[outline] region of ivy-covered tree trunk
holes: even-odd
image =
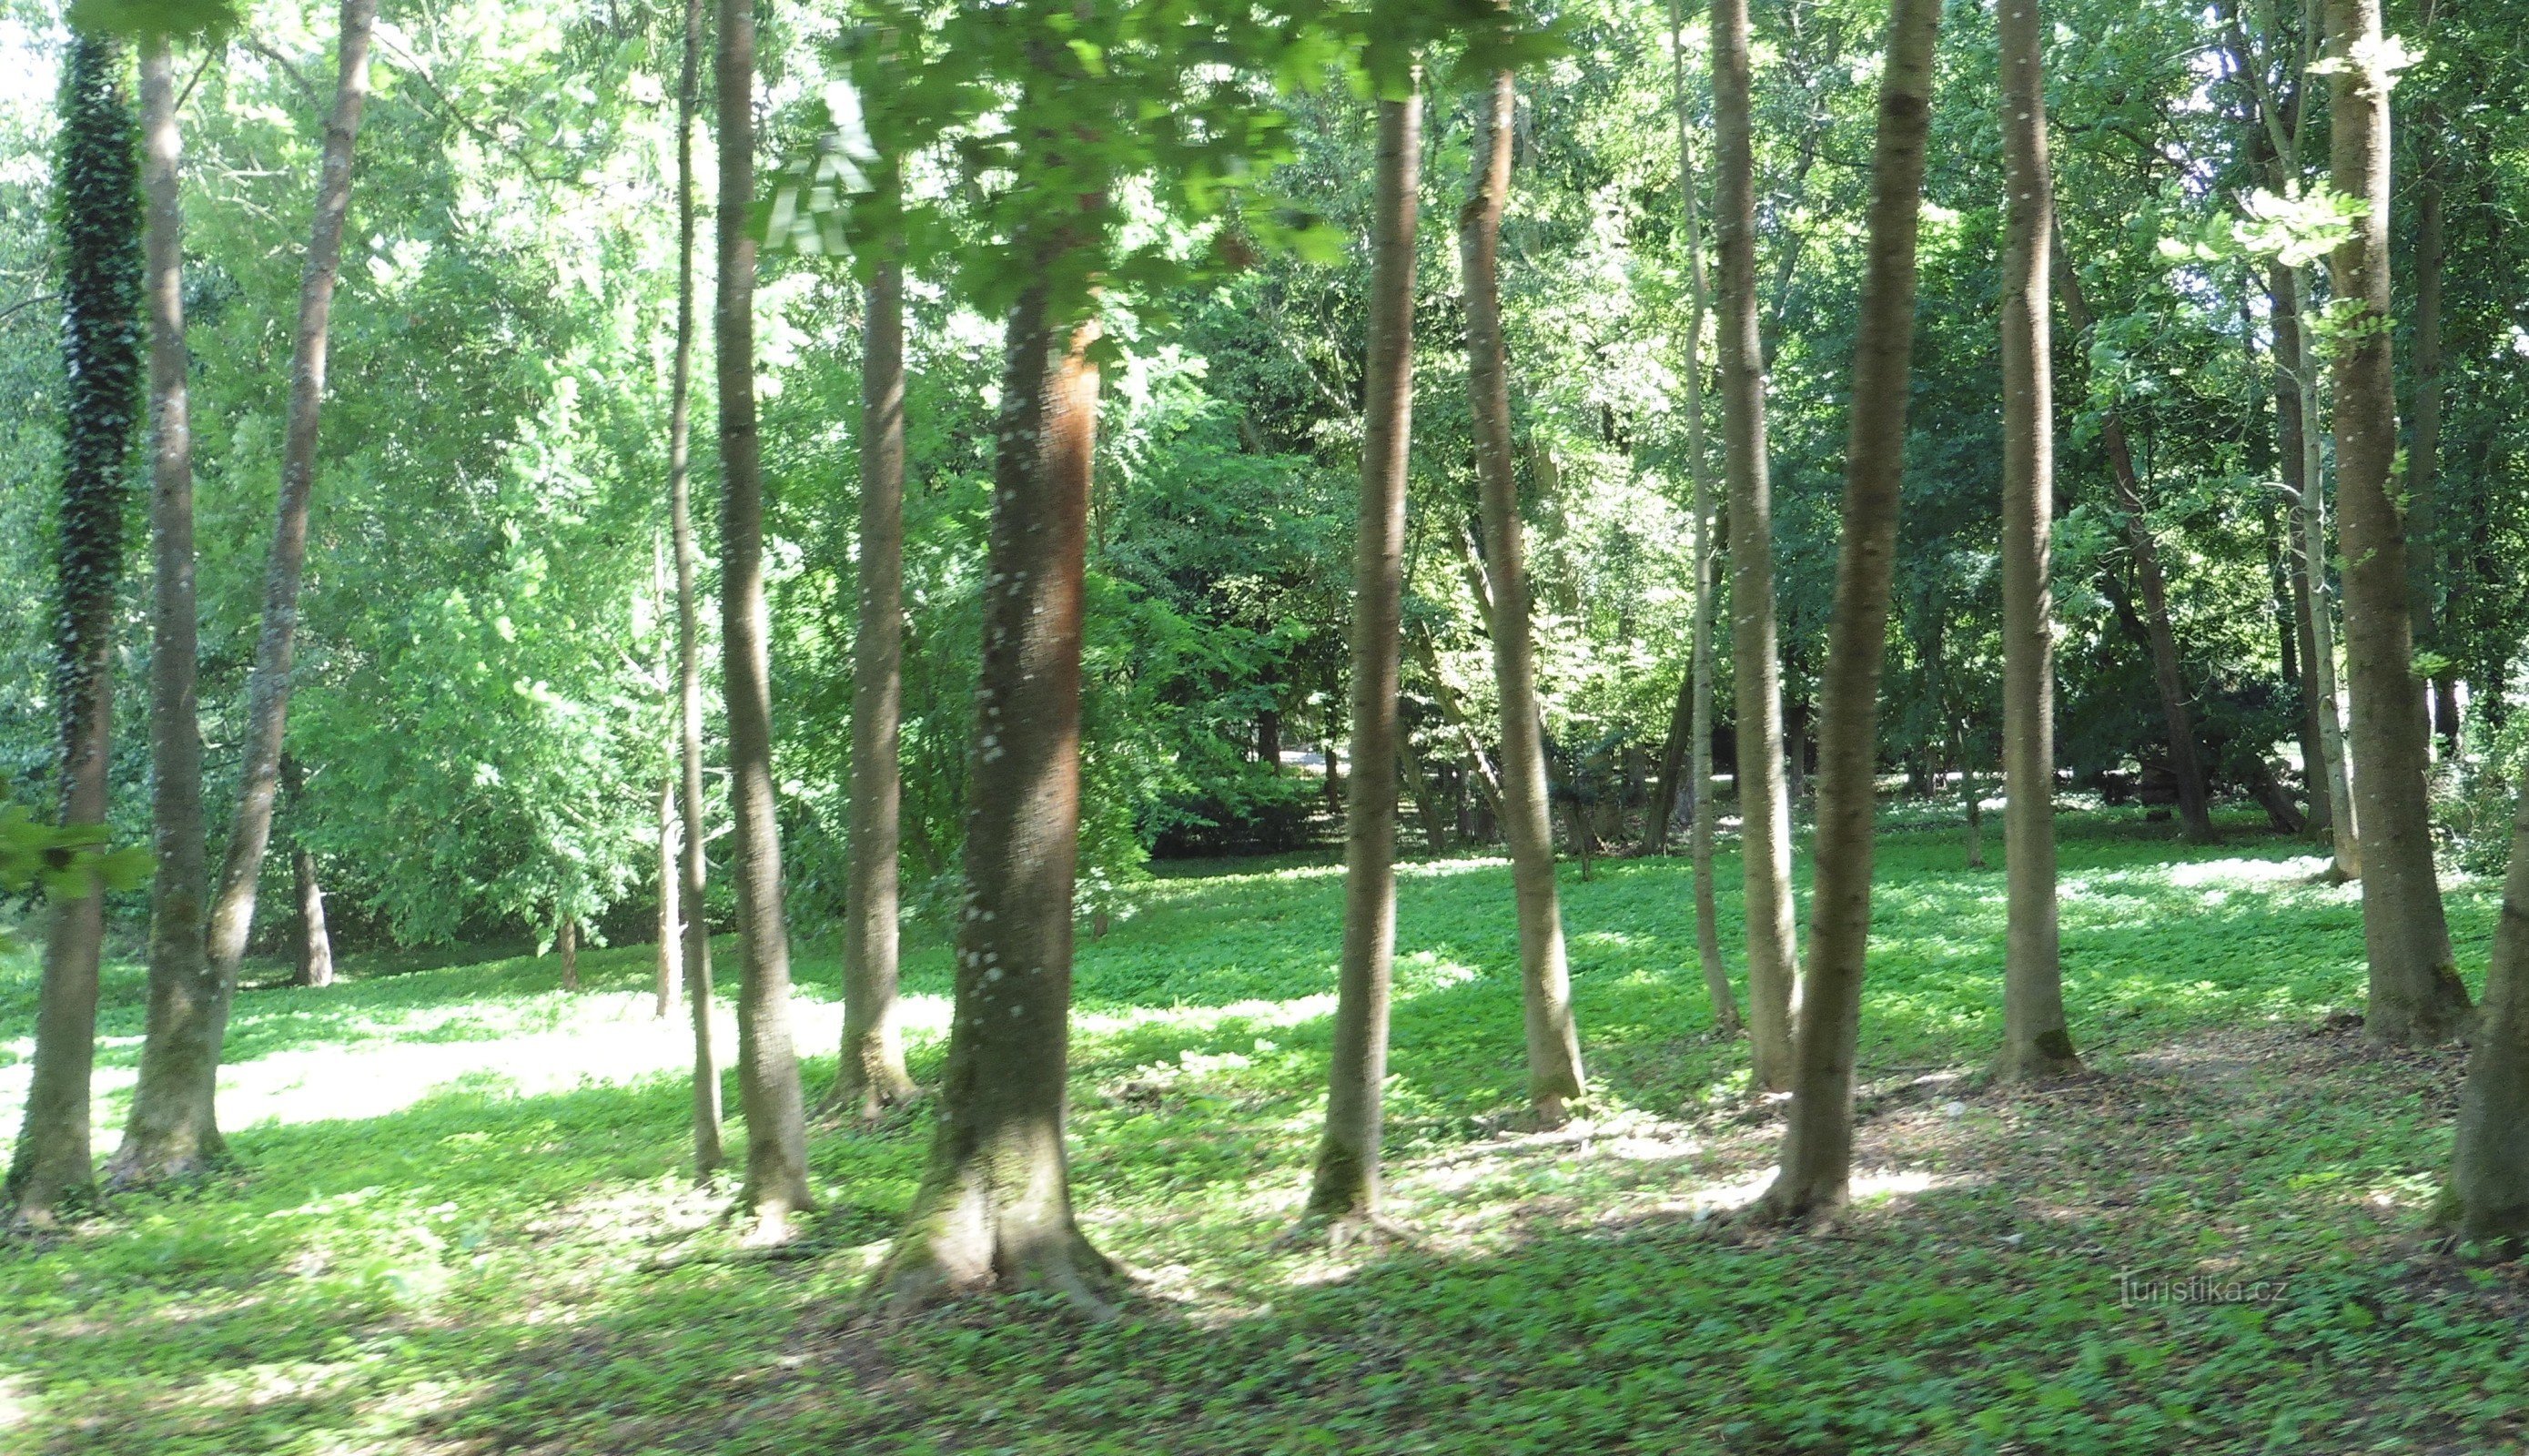
[[[2007,896],[2004,1043],[1995,1070],[2003,1080],[2038,1079],[2078,1070],[2064,1008],[2057,910],[2052,610],[2050,553],[2054,477],[2053,356],[2050,300],[2054,207],[2044,102],[2042,20],[2037,0],[1998,0],[1996,11],[2002,73],[2001,122],[2005,150],[2006,225],[2000,351],[2004,392],[2003,524],[2005,846]],[[1964,732],[1958,733],[1960,774],[1967,802],[1971,855],[1980,861],[1980,811]],[[2194,773],[2195,816],[2203,816],[2201,773]],[[2191,731],[2178,740],[2192,749]]]
[[[1078,1231],[1071,1207],[1065,1139],[1068,1033],[1080,796],[1080,699],[1084,574],[1100,373],[1089,354],[1097,328],[1052,317],[1043,284],[1030,287],[1010,315],[987,565],[988,591],[968,767],[963,901],[956,933],[954,1018],[928,1160],[907,1225],[878,1273],[878,1288],[899,1306],[988,1289],[1045,1288],[1103,1314],[1118,1270]],[[1384,749],[1356,768],[1357,782],[1393,778],[1393,754]]]
[[[1372,218],[1371,304],[1351,647],[1355,775],[1347,834],[1344,932],[1330,1060],[1326,1122],[1317,1155],[1306,1217],[1332,1225],[1338,1238],[1375,1222],[1380,1189],[1381,1136],[1395,929],[1393,742],[1397,732],[1408,460],[1411,441],[1413,311],[1422,100],[1418,93],[1379,102]]]
[[[315,206],[303,268],[285,424],[274,534],[267,562],[262,617],[249,682],[247,720],[242,749],[240,797],[210,915],[207,951],[221,985],[222,1004],[215,1022],[209,1071],[216,1072],[217,1046],[251,930],[261,872],[273,826],[295,652],[327,367],[331,304],[339,277],[342,238],[350,197],[354,150],[368,88],[367,62],[378,0],[343,0],[340,12],[337,85],[322,143]]]
[[[1685,351],[1684,404],[1695,538],[1693,559],[1695,602],[1691,643],[1689,733],[1693,816],[1689,830],[1697,956],[1718,1034],[1737,1037],[1745,1030],[1718,934],[1715,877],[1715,828],[1718,801],[1713,782],[1714,633],[1717,612],[1717,505],[1706,433],[1701,344],[1710,298],[1687,93],[1683,0],[1669,0],[1672,98],[1680,144],[1680,207],[1690,285],[1690,307]],[[1658,810],[1665,824],[1670,790],[1664,788]]]
[[[2370,204],[2333,257],[2332,275],[2342,319],[2333,358],[2345,585],[2347,666],[2351,688],[2356,812],[2363,837],[2362,900],[2369,969],[2368,1037],[2385,1046],[2432,1045],[2459,1034],[2471,1008],[2456,972],[2435,867],[2428,797],[2429,738],[2420,680],[2414,672],[2405,515],[2394,493],[2397,444],[2392,364],[2390,91],[2394,77],[2382,55],[2381,0],[2328,0],[2333,179],[2338,191]]]
[[[694,164],[691,144],[699,107],[702,0],[684,0],[678,101],[677,171],[678,264],[677,308],[673,359],[669,448],[670,509],[677,620],[677,728],[681,836],[682,968],[692,1035],[691,1102],[697,1176],[707,1176],[724,1162],[721,1076],[713,1040],[713,974],[708,917],[705,846],[708,838],[702,740],[702,681],[698,596],[699,560],[692,520],[690,467],[691,388],[696,330]]]
[[[790,965],[772,750],[768,607],[763,565],[763,505],[756,404],[753,313],[758,245],[749,225],[754,192],[755,18],[748,0],[724,0],[719,9],[717,75],[719,133],[718,286],[716,331],[720,435],[723,671],[728,728],[736,896],[742,956],[738,1013],[738,1073],[747,1143],[743,1202],[758,1217],[760,1238],[785,1237],[790,1213],[813,1207],[806,1175],[804,1101],[789,1023]]]
[[[855,637],[849,817],[849,867],[844,919],[844,1028],[832,1108],[867,1119],[913,1096],[916,1088],[905,1067],[895,1011],[898,978],[899,736],[901,690],[904,404],[902,271],[891,258],[878,265],[867,285],[863,365],[857,629]]]
[[[1759,1220],[1792,1220],[1832,1213],[1849,1193],[1855,1062],[1870,908],[1879,681],[1883,665],[1905,456],[1916,275],[1915,260],[1940,0],[1894,0],[1878,101],[1864,274],[1852,388],[1841,545],[1827,661],[1821,680],[1820,752],[1814,889],[1806,992],[1797,1040],[1793,1096],[1778,1175],[1753,1213]]]
[[[2482,1007],[2471,1038],[2466,1074],[2454,1131],[2452,1169],[2437,1209],[2437,1221],[2508,1257],[2517,1257],[2529,1243],[2529,789],[2523,789],[2517,805],[2502,905],[2494,937]]]
[[[170,43],[160,35],[138,45],[149,354],[152,564],[150,691],[152,837],[157,870],[151,886],[148,1012],[132,1114],[107,1175],[116,1184],[147,1183],[197,1174],[224,1153],[210,1095],[217,1067],[213,1029],[223,998],[205,944],[208,868],[201,787],[203,754],[196,699],[197,618],[188,366],[182,283],[182,236],[176,88]]]
[[[1547,1126],[1564,1121],[1568,1102],[1584,1095],[1585,1077],[1572,1004],[1547,799],[1547,777],[1535,671],[1498,288],[1498,232],[1509,189],[1517,92],[1510,72],[1495,77],[1473,141],[1474,182],[1460,220],[1462,278],[1468,320],[1469,389],[1491,608],[1489,626],[1502,722],[1502,771],[1519,932],[1531,1105]],[[1590,832],[1576,800],[1575,831],[1587,870]]]
[[[112,38],[75,31],[63,85],[56,203],[62,266],[64,402],[53,687],[60,728],[60,806],[65,825],[102,825],[108,808],[115,607],[123,556],[131,447],[141,401],[140,327],[143,264],[136,124],[125,81],[130,53]],[[21,1132],[1,1194],[24,1224],[51,1225],[93,1181],[90,1135],[94,1037],[104,922],[103,892],[92,887],[84,895],[57,897],[50,908],[37,1007],[34,1053]]]
[[[1715,233],[1720,264],[1718,337],[1730,523],[1738,793],[1741,808],[1743,878],[1749,949],[1749,1011],[1752,1079],[1760,1090],[1779,1091],[1789,1087],[1800,980],[1791,873],[1790,802],[1785,777],[1779,648],[1773,573],[1772,512],[1766,443],[1764,356],[1759,338],[1749,10],[1746,0],[1714,0],[1711,12],[1716,129]]]

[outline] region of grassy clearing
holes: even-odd
[[[1969,1076],[1998,1034],[2002,878],[1964,870],[1956,830],[1894,830],[1884,837],[1864,1046],[1863,1207],[1833,1236],[1745,1239],[1719,1216],[1762,1182],[1777,1125],[1744,1098],[1740,1049],[1708,1040],[1682,861],[1610,863],[1563,890],[1595,1099],[1584,1123],[1548,1135],[1521,1129],[1518,986],[1507,868],[1486,860],[1411,865],[1403,889],[1389,1140],[1395,1211],[1423,1243],[1339,1257],[1274,1245],[1300,1202],[1320,1104],[1341,880],[1325,863],[1253,863],[1158,880],[1079,962],[1073,1119],[1076,1189],[1094,1239],[1149,1276],[1132,1319],[1093,1329],[1024,1302],[874,1328],[851,1302],[866,1262],[910,1199],[928,1115],[817,1137],[810,1257],[769,1260],[735,1247],[720,1218],[731,1190],[685,1180],[681,1021],[648,1017],[646,946],[584,956],[589,994],[560,995],[549,958],[361,976],[327,992],[254,992],[240,1006],[226,1106],[242,1171],[199,1190],[126,1199],[62,1242],[0,1251],[0,1450],[78,1453],[673,1452],[2477,1451],[2519,1449],[2529,1377],[2522,1282],[2423,1253],[2415,1228],[2446,1152],[2458,1064],[2450,1054],[2375,1059],[2327,1018],[2359,1003],[2362,948],[2355,892],[2309,883],[2318,861],[2241,825],[2231,847],[2180,852],[2157,826],[2094,812],[2065,824],[2067,991],[2098,1079],[2024,1100],[1992,1095]],[[101,1127],[119,1124],[140,1030],[140,980],[127,966],[108,985]],[[948,980],[945,948],[922,944],[907,958],[916,1074],[937,1068]],[[0,1118],[14,1128],[33,1001],[30,969],[0,972]],[[2120,1274],[2140,1280],[2282,1283],[2263,1303],[2121,1302]],[[832,1048],[835,963],[813,950],[803,967],[802,1046]],[[2492,910],[2484,886],[2452,894],[2463,963],[2479,964]]]

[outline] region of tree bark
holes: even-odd
[[[2058,924],[2050,552],[2054,482],[2053,352],[2050,297],[2054,205],[2044,108],[2043,27],[2037,0],[1998,0],[1996,11],[2003,79],[2001,116],[2006,161],[2006,229],[2000,351],[2004,389],[2002,576],[2005,602],[2004,769],[2007,897],[2004,1041],[1995,1071],[2005,1082],[2042,1079],[2078,1070],[2064,1007]],[[2171,724],[2173,741],[2182,746],[2180,802],[2187,805],[2189,833],[2211,833],[2181,691]],[[1960,773],[1967,784],[1970,843],[1980,836],[1980,810],[1961,730]],[[2157,557],[2144,584],[2147,603],[2156,600],[2166,637],[2166,597],[2157,598]]]
[[[151,409],[152,549],[150,701],[152,837],[157,867],[151,890],[148,1014],[138,1076],[123,1143],[108,1167],[109,1180],[120,1186],[197,1175],[226,1151],[213,1116],[217,1052],[211,1036],[223,996],[205,947],[208,876],[197,697],[197,599],[188,365],[182,287],[181,147],[170,43],[161,35],[140,41],[139,64]]]
[[[1523,527],[1520,512],[1498,286],[1498,233],[1509,190],[1517,93],[1511,72],[1496,75],[1472,145],[1474,177],[1458,229],[1468,322],[1469,390],[1491,601],[1490,634],[1502,720],[1502,769],[1519,930],[1531,1106],[1547,1126],[1563,1122],[1568,1102],[1584,1095],[1586,1081],[1572,1004],[1547,799],[1547,777],[1536,688]],[[1576,801],[1576,829],[1587,870],[1590,834]]]
[[[2301,698],[2298,732],[2308,812],[2305,831],[2315,837],[2332,837],[2331,771],[2319,715],[2321,698],[2317,684],[2312,566],[2316,558],[2306,534],[2302,501],[2311,484],[2305,470],[2304,432],[2308,426],[2297,382],[2298,333],[2295,295],[2287,270],[2277,262],[2269,272],[2276,366],[2278,468],[2288,499],[2285,515],[2286,551],[2296,660],[2290,680]]]
[[[676,330],[673,361],[669,453],[671,523],[677,612],[678,753],[680,767],[682,963],[693,1044],[691,1093],[697,1177],[707,1176],[724,1162],[721,1079],[712,1033],[713,987],[705,851],[708,836],[703,767],[702,703],[697,574],[699,566],[691,513],[690,452],[691,389],[696,329],[694,171],[692,137],[699,107],[702,0],[685,0],[678,103],[677,170],[678,262]]]
[[[2515,1258],[2529,1242],[2529,791],[2522,792],[2516,814],[2501,911],[2495,932],[2482,1008],[2472,1036],[2463,1090],[2456,1121],[2450,1178],[2440,1199],[2435,1221]]]
[[[1714,638],[1717,602],[1716,504],[1704,414],[1701,341],[1710,302],[1686,86],[1683,0],[1669,0],[1673,101],[1680,145],[1680,203],[1690,286],[1690,312],[1685,349],[1687,446],[1693,496],[1695,599],[1686,721],[1693,810],[1689,830],[1697,955],[1718,1034],[1737,1037],[1745,1030],[1718,934],[1714,863],[1717,797],[1712,775]],[[1656,813],[1661,824],[1655,841],[1664,852],[1674,793],[1674,766],[1664,763]]]
[[[2335,415],[2345,578],[2347,671],[2351,687],[2356,817],[2364,839],[2362,896],[2370,976],[2366,1035],[2381,1045],[2432,1045],[2460,1033],[2470,1005],[2457,976],[2434,863],[2428,796],[2429,741],[2420,680],[2413,670],[2405,518],[2393,495],[2397,443],[2392,368],[2390,76],[2371,55],[2381,42],[2381,0],[2328,0],[2330,54],[2340,67],[2331,79],[2332,172],[2338,191],[2370,204],[2331,261],[2339,304],[2352,315],[2334,354]]]
[[[1730,530],[1738,794],[1742,817],[1742,861],[1749,953],[1749,1019],[1752,1082],[1761,1090],[1781,1091],[1791,1083],[1793,1027],[1800,998],[1789,801],[1785,770],[1764,400],[1764,354],[1759,341],[1749,9],[1746,0],[1714,0],[1711,12],[1716,129],[1715,233],[1720,264],[1718,337]]]
[[[294,661],[328,357],[330,310],[340,271],[342,238],[350,195],[354,150],[368,88],[367,60],[378,0],[343,0],[340,13],[337,86],[323,140],[315,207],[301,285],[273,539],[268,559],[262,618],[248,688],[248,718],[242,747],[240,798],[210,913],[207,941],[209,961],[219,980],[221,1002],[211,1026],[207,1074],[216,1073],[217,1051],[250,933],[261,871],[272,829]]]
[[[879,264],[867,286],[860,471],[858,629],[855,638],[850,810],[850,863],[845,904],[844,1027],[832,1108],[867,1119],[915,1095],[915,1086],[905,1067],[895,1009],[898,979],[899,735],[900,731],[904,428],[901,266],[891,258]]]
[[[297,904],[298,939],[295,984],[307,988],[327,988],[335,983],[334,960],[326,919],[323,891],[314,856],[303,844],[293,842],[293,866]]]
[[[789,1022],[790,969],[772,747],[768,608],[762,555],[762,494],[754,387],[753,300],[758,249],[749,223],[754,196],[754,16],[750,0],[724,0],[719,9],[717,79],[720,147],[716,334],[722,468],[723,659],[734,819],[735,884],[742,955],[738,1015],[740,1095],[748,1141],[743,1201],[760,1219],[759,1237],[783,1238],[791,1213],[812,1207],[805,1166],[804,1102]]]
[[[2418,115],[2414,137],[2417,165],[2414,253],[2415,267],[2414,355],[2411,368],[2415,400],[2406,476],[2409,594],[2414,642],[2429,649],[2438,646],[2443,566],[2439,513],[2439,470],[2445,387],[2443,309],[2447,242],[2444,186],[2437,147],[2443,118],[2437,107],[2426,106]],[[2448,671],[2428,690],[2428,714],[2449,756],[2457,753],[2460,728],[2452,701],[2446,709]]]
[[[1883,665],[1905,452],[1916,273],[1915,252],[1930,117],[1929,101],[1940,0],[1894,0],[1878,102],[1864,280],[1853,381],[1842,536],[1827,661],[1823,674],[1814,890],[1806,992],[1797,1037],[1794,1089],[1779,1173],[1753,1212],[1758,1220],[1800,1219],[1832,1213],[1849,1194],[1855,1061],[1870,907],[1879,680]]]
[[[1395,928],[1393,740],[1397,731],[1408,459],[1411,440],[1413,313],[1421,111],[1420,91],[1379,103],[1372,229],[1372,272],[1365,403],[1365,430],[1351,641],[1355,769],[1347,836],[1345,915],[1325,1129],[1318,1152],[1306,1217],[1346,1228],[1375,1220],[1380,1188],[1380,1143]]]
[[[679,880],[678,863],[679,837],[674,796],[675,777],[673,767],[662,777],[658,798],[656,826],[658,860],[659,906],[654,978],[654,1017],[665,1020],[673,1009],[677,984],[681,978],[680,953],[681,909],[678,896]]]
[[[123,82],[126,51],[115,39],[75,31],[62,91],[61,140],[56,178],[62,280],[64,396],[54,687],[60,731],[60,802],[63,825],[102,826],[107,818],[112,738],[113,630],[123,553],[128,458],[141,399],[139,322],[143,286],[139,163],[135,116]],[[22,1130],[0,1197],[26,1225],[49,1226],[91,1185],[91,1086],[104,922],[103,890],[92,885],[84,893],[52,899],[41,974],[33,1057]]]
[[[1115,1268],[1077,1229],[1070,1200],[1064,1127],[1080,784],[1079,740],[1083,587],[1100,373],[1088,354],[1097,327],[1052,316],[1042,284],[1025,293],[1010,316],[989,552],[983,648],[968,767],[963,911],[957,928],[954,1015],[935,1132],[908,1224],[878,1273],[879,1287],[902,1306],[961,1292],[1042,1286],[1103,1313]],[[1393,751],[1383,744],[1357,767],[1357,782],[1393,782]]]
[[[2219,837],[2210,816],[2206,780],[2189,695],[2175,638],[2163,566],[2145,515],[2141,482],[2120,415],[2111,409],[2102,420],[2101,439],[2110,461],[2119,512],[2124,520],[2142,608],[2146,641],[2171,750],[2171,767],[2177,782],[2182,838],[2191,843],[2214,843]],[[2067,256],[2055,269],[2069,326],[2077,334],[2088,334],[2095,325],[2076,272]]]

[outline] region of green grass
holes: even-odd
[[[650,1020],[646,946],[587,955],[588,994],[562,996],[550,957],[353,976],[332,990],[250,992],[238,1008],[224,1104],[241,1168],[202,1188],[124,1199],[60,1241],[0,1249],[0,1451],[120,1453],[561,1452],[2097,1452],[2518,1450],[2529,1378],[2522,1283],[2429,1253],[2418,1228],[2448,1146],[2454,1056],[2371,1057],[2325,1020],[2361,999],[2357,894],[2309,883],[2317,861],[2239,823],[2229,847],[2183,852],[2136,818],[2091,813],[2066,819],[2064,944],[2076,1038],[2104,1075],[2050,1094],[2006,1098],[1968,1077],[1998,1034],[2002,877],[1964,871],[1956,829],[1885,834],[1864,1030],[1860,1208],[1832,1234],[1751,1237],[1718,1216],[1761,1181],[1778,1124],[1744,1096],[1743,1048],[1708,1038],[1683,861],[1606,861],[1587,885],[1567,865],[1563,899],[1593,1094],[1584,1122],[1551,1135],[1522,1130],[1519,998],[1507,869],[1487,860],[1409,865],[1402,887],[1388,1142],[1393,1208],[1420,1243],[1341,1253],[1277,1244],[1300,1204],[1322,1097],[1341,875],[1322,861],[1251,862],[1159,878],[1079,961],[1072,1118],[1075,1193],[1093,1239],[1147,1276],[1127,1320],[1097,1327],[1022,1299],[877,1326],[853,1301],[870,1258],[909,1202],[929,1114],[814,1138],[818,1213],[802,1258],[762,1259],[723,1221],[731,1189],[686,1180],[682,1019]],[[124,1111],[142,1016],[138,972],[116,967],[102,1027],[100,1145]],[[915,1072],[936,1073],[949,974],[944,947],[916,938],[906,970]],[[31,1020],[33,975],[0,966],[0,1118],[14,1129]],[[2283,1281],[2273,1303],[2120,1305],[2120,1276]],[[798,1017],[814,1096],[831,1072],[836,962],[808,946]],[[2450,897],[2463,963],[2479,965],[2492,906],[2477,885]],[[1724,943],[1737,944],[1738,887],[1724,864]]]

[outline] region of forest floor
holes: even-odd
[[[689,1185],[682,1018],[652,1019],[647,946],[590,953],[585,994],[559,993],[551,957],[351,976],[334,989],[250,992],[238,1008],[224,1104],[240,1167],[201,1188],[122,1199],[60,1240],[0,1248],[0,1451],[62,1453],[1031,1453],[2515,1451],[2529,1429],[2529,1279],[2461,1261],[2424,1231],[2458,1084],[2458,1052],[2371,1055],[2347,1018],[2363,990],[2358,903],[2302,846],[2233,821],[2228,845],[2191,851],[2125,812],[2066,816],[2063,923],[2068,995],[2092,1077],[2034,1095],[1989,1089],[1976,1073],[1997,1036],[2003,877],[1964,870],[1958,828],[1893,826],[1883,837],[1863,1041],[1859,1204],[1828,1233],[1755,1236],[1728,1216],[1765,1178],[1780,1108],[1745,1097],[1742,1048],[1710,1039],[1682,860],[1608,861],[1562,886],[1593,1097],[1581,1121],[1548,1133],[1522,1125],[1519,994],[1508,870],[1491,859],[1405,867],[1388,1131],[1391,1210],[1416,1241],[1336,1253],[1287,1244],[1320,1113],[1341,874],[1321,860],[1171,867],[1079,958],[1072,1114],[1075,1193],[1092,1239],[1143,1273],[1125,1319],[1097,1326],[1023,1299],[877,1324],[854,1294],[913,1191],[929,1113],[814,1137],[819,1214],[782,1258],[742,1247],[726,1219],[731,1184]],[[117,965],[106,988],[100,1145],[122,1119],[142,1021],[139,971]],[[948,976],[945,948],[917,937],[907,969],[914,1070],[937,1072]],[[33,1007],[32,968],[0,965],[0,1123],[15,1128]],[[802,968],[801,1046],[834,1045],[836,961],[813,947]],[[2473,986],[2492,920],[2491,886],[2453,882],[2453,928]],[[1724,942],[1737,944],[1738,886],[1724,865]]]

